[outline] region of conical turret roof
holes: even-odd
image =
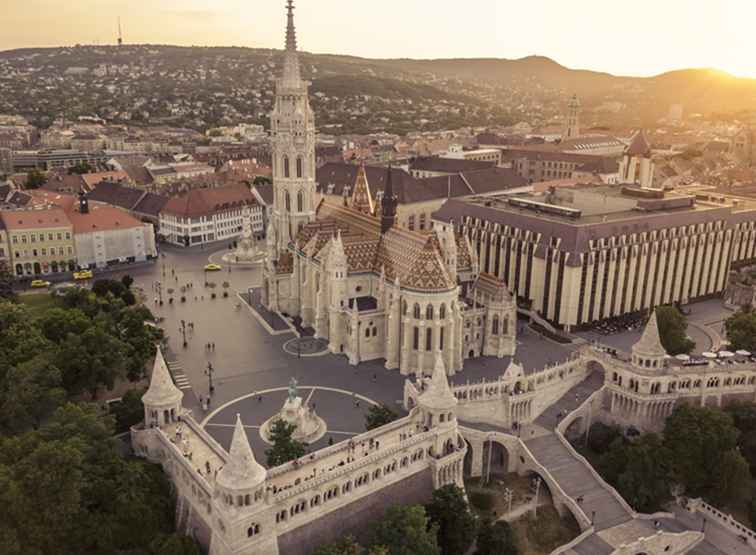
[[[367,178],[364,164],[360,164],[358,170],[351,202],[352,204],[352,208],[361,212],[372,215],[374,214],[374,205],[372,196]]]
[[[650,156],[651,152],[651,148],[643,129],[639,129],[634,136],[630,144],[627,148],[625,152],[627,155],[635,157],[643,157]]]
[[[457,400],[451,391],[448,381],[444,362],[440,353],[437,353],[436,356],[434,369],[431,380],[427,390],[420,396],[418,401],[421,406],[434,410],[449,410],[457,406]]]
[[[238,413],[227,462],[216,476],[216,484],[227,490],[247,490],[256,488],[265,481],[267,474],[266,469],[256,461],[240,418]]]
[[[661,342],[655,310],[648,321],[640,339],[632,348],[632,353],[638,357],[649,358],[664,358],[667,354]]]
[[[146,405],[160,406],[180,403],[183,397],[183,393],[175,385],[171,377],[159,345],[157,349],[151,377],[150,385],[147,391],[142,397],[142,402]]]

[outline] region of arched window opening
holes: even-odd
[[[298,212],[302,212],[304,209],[304,202],[303,193],[304,192],[300,191],[297,194],[297,208]]]
[[[430,304],[429,304],[426,309],[426,319],[429,320],[433,320],[434,313],[433,308],[434,307]]]
[[[415,327],[413,330],[413,349],[418,351],[419,347],[419,328]]]
[[[499,320],[498,316],[494,316],[493,318],[492,329],[492,334],[494,335],[498,335],[499,333]]]
[[[284,178],[289,178],[290,176],[290,164],[288,156],[284,156],[283,159]]]
[[[289,191],[285,192],[285,210],[288,212],[292,211],[291,210],[291,201]]]
[[[446,306],[445,304],[441,304],[439,311],[439,318],[441,319],[445,319],[446,317]]]
[[[301,157],[297,157],[296,164],[296,169],[297,177],[300,178],[303,176],[303,161]]]
[[[430,329],[426,329],[426,341],[425,350],[429,352],[432,348],[432,330]]]
[[[414,306],[413,311],[413,315],[415,319],[420,319],[421,317],[421,312],[420,305],[416,303]]]

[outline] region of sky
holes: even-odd
[[[530,55],[545,55],[568,67],[605,71],[620,75],[653,75],[669,70],[693,67],[715,67],[740,76],[756,77],[756,0],[308,0],[295,0],[299,47],[310,52],[344,54],[378,58],[414,58],[481,57],[518,58]],[[24,47],[114,43],[117,35],[117,19],[120,14],[125,43],[139,43],[280,48],[283,44],[285,21],[284,0],[0,0],[0,50]]]

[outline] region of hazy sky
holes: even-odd
[[[676,68],[712,66],[743,76],[756,77],[756,0],[296,0],[299,47],[312,52],[348,54],[370,57],[493,57],[516,58],[534,54],[546,55],[569,67],[593,69],[620,74],[649,75]],[[284,0],[0,0],[0,50],[28,46],[46,46],[115,42],[118,14],[122,18],[125,42],[191,45],[229,45],[278,48],[282,46],[285,23]]]

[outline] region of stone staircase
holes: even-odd
[[[595,529],[600,530],[614,526],[632,519],[632,515],[623,506],[590,471],[583,462],[575,458],[554,433],[550,433],[524,442],[536,459],[553,477],[566,494],[576,500],[581,499],[580,506],[587,516],[593,519]]]

